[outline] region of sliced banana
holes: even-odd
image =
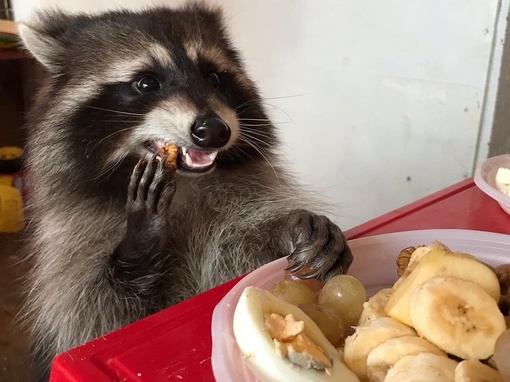
[[[492,355],[497,338],[505,329],[505,323],[503,315],[499,310],[496,301],[476,283],[451,276],[436,276],[419,285],[411,295],[409,310],[411,321],[418,334],[448,353],[464,359],[486,359]]]
[[[396,287],[413,271],[425,255],[434,250],[438,250],[442,251],[451,252],[449,248],[440,241],[435,241],[426,246],[422,246],[418,247],[414,250],[412,254],[409,262],[404,272],[394,285]]]
[[[348,367],[361,379],[367,379],[367,359],[370,352],[379,345],[391,338],[395,338],[405,336],[416,336],[416,332],[411,328],[403,324],[398,321],[388,317],[381,317],[369,322],[367,325],[356,327],[355,333],[345,339],[344,360]]]
[[[389,369],[384,382],[454,382],[455,369],[458,363],[452,359],[431,353],[420,353],[418,354],[405,356]]]
[[[455,382],[504,382],[502,375],[496,370],[474,359],[461,361],[458,365],[455,370]]]
[[[385,306],[392,291],[392,289],[390,288],[381,289],[381,290],[371,297],[368,301],[363,304],[363,309],[358,322],[358,326],[362,326],[367,324],[377,318],[383,317],[387,317],[385,310]]]
[[[254,287],[247,287],[241,295],[235,310],[233,322],[234,335],[240,350],[244,357],[245,363],[260,382],[281,382],[336,381],[355,382],[359,380],[347,367],[342,361],[341,353],[331,345],[315,323],[299,308],[273,296],[270,292]],[[286,317],[290,313],[295,320],[304,322],[304,332],[310,340],[324,351],[324,355],[331,361],[332,367],[323,371],[304,368],[292,363],[289,359],[278,354],[275,344],[266,327],[266,317],[273,313]]]
[[[400,283],[394,287],[386,305],[385,310],[388,315],[410,326],[412,326],[409,310],[411,295],[418,286],[429,279],[437,275],[444,276],[455,276],[466,280],[470,280],[479,285],[491,296],[494,301],[499,301],[500,295],[500,289],[499,282],[494,272],[488,267],[469,255],[458,253],[448,252],[441,249],[434,249],[424,255],[410,274]]]
[[[369,354],[367,360],[367,373],[368,377],[371,382],[383,382],[390,367],[397,363],[402,357],[409,355],[413,355],[425,352],[432,353],[446,358],[446,354],[430,342],[420,337],[414,336],[402,336],[404,337],[392,338],[384,342],[372,350]]]

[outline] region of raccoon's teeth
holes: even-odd
[[[215,159],[218,152],[216,151],[203,151],[190,149],[183,147],[180,150],[181,157],[185,165],[191,169],[202,168],[208,167],[212,165]]]

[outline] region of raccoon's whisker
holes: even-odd
[[[112,133],[101,139],[92,146],[91,149],[92,150],[94,149],[101,144],[101,143],[115,135],[128,131],[136,127],[137,126],[132,126],[125,128]],[[90,142],[87,146],[86,151],[85,149],[85,154],[87,157],[88,159],[88,155],[89,147],[92,142]]]
[[[262,130],[257,128],[258,127],[271,127],[271,125],[269,124],[248,124],[242,123],[241,122],[240,127],[245,127],[245,130],[253,131],[254,132],[258,132],[271,135],[273,133],[269,130],[265,129]]]
[[[266,138],[270,138],[274,136],[274,133],[271,131],[266,131],[253,129],[249,127],[241,126],[244,127],[240,130],[240,134],[244,134],[248,136],[252,136]]]
[[[138,113],[128,112],[110,109],[103,108],[92,106],[86,106],[87,108],[104,111],[120,114],[130,115],[143,117],[144,115],[145,114]]]
[[[202,39],[202,35],[200,25],[198,18],[198,17],[195,13],[195,19],[197,27],[198,35],[198,41],[201,41]]]
[[[235,159],[234,156],[235,154],[235,157],[242,160],[242,157],[238,151],[239,151],[245,155],[252,160],[254,159],[240,147],[236,145],[235,150],[232,151],[230,150],[226,152],[230,160],[231,159]]]
[[[246,118],[240,117],[239,120],[242,121],[257,121],[272,122],[271,119],[267,118]]]
[[[299,97],[307,95],[303,93],[304,94],[299,94],[283,96],[269,97],[262,97],[263,100],[283,99],[289,98],[292,98]]]
[[[124,157],[120,159],[114,164],[113,168],[110,169],[109,174],[105,177],[108,178],[109,178],[121,164],[125,157]],[[109,172],[105,172],[103,175],[103,176],[107,174]]]
[[[291,121],[273,121],[269,119],[258,119],[242,118],[238,118],[238,120],[242,123],[246,122],[244,121],[253,122],[266,122],[266,124],[255,124],[252,126],[269,126],[281,124],[291,123]]]
[[[250,144],[252,147],[256,149],[259,153],[264,154],[269,154],[264,150],[266,149],[260,146],[260,145],[253,141],[251,140],[256,138],[257,137],[253,137],[246,134],[246,132],[242,132],[239,136],[239,139],[246,143]],[[264,142],[259,139],[258,140],[264,143],[269,149],[269,145],[266,145],[265,142]]]
[[[250,100],[246,101],[235,108],[234,111],[238,111],[240,108],[246,105],[252,104],[256,103],[255,104],[259,102],[259,100],[257,99],[252,99],[254,100]],[[250,106],[251,108],[251,105]]]
[[[244,138],[247,138],[249,140],[254,140],[264,145],[265,146],[269,147],[269,144],[265,141],[260,138],[250,135],[246,132],[242,132],[241,135],[241,137],[244,133]],[[246,139],[245,140],[246,142]]]
[[[102,122],[115,123],[121,123],[119,124],[126,123],[140,123],[140,119],[134,119],[132,120],[96,120],[93,122],[104,123]]]
[[[277,172],[274,167],[271,163],[266,155],[264,155],[264,150],[262,149],[253,142],[252,142],[241,135],[240,134],[240,139],[255,149],[263,158],[269,165],[274,173],[279,184],[280,180],[278,175]]]
[[[263,101],[264,105],[272,107],[280,111],[286,115],[292,122],[293,120],[287,112],[286,112],[281,108],[273,104],[269,104],[269,103],[264,102]]]
[[[245,123],[244,122],[240,125],[248,127],[270,127],[271,125],[272,124],[260,123],[261,124]]]
[[[274,136],[273,132],[261,130],[254,129],[250,127],[247,127],[244,125],[239,126],[241,127],[243,133],[248,133],[257,136],[271,138]]]
[[[257,127],[272,127],[272,124],[248,124],[242,123],[242,126]],[[287,124],[292,122],[280,122],[277,124]]]
[[[109,176],[117,169],[125,158],[126,157],[122,157],[115,162],[110,165],[103,171],[94,177],[90,179],[84,181],[83,183],[92,181],[96,180],[109,173],[111,174]]]

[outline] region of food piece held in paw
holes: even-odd
[[[416,331],[398,321],[388,317],[381,317],[370,322],[365,326],[360,326],[356,327],[355,333],[345,339],[344,360],[347,365],[360,379],[365,380],[367,377],[367,358],[372,350],[384,342],[392,338],[396,338],[406,336],[416,336]]]
[[[483,289],[476,283],[451,276],[436,276],[418,286],[411,295],[409,311],[412,324],[418,334],[448,353],[464,359],[487,359],[493,354],[496,341],[500,334],[506,329],[504,317],[499,310],[496,301]]]
[[[179,148],[177,145],[170,143],[165,143],[165,145],[162,149],[162,154],[166,156],[167,156],[166,163],[167,166],[175,170],[177,167],[177,160],[178,156]]]
[[[397,362],[394,366],[390,368],[384,381],[389,382],[454,382],[455,370],[458,362],[445,357],[430,353],[421,353],[419,354],[406,356]]]
[[[510,382],[510,329],[507,329],[499,336],[496,342],[494,350],[494,355],[493,359],[498,369],[504,378],[505,382]]]
[[[354,277],[349,275],[337,275],[328,280],[320,292],[318,299],[318,303],[330,306],[337,310],[342,318],[344,325],[349,326],[355,325],[358,321],[363,308],[363,304],[367,301],[366,291],[362,283]]]
[[[504,382],[502,375],[496,370],[480,362],[479,360],[472,359],[470,360],[464,360],[459,363],[455,369],[455,382]]]
[[[340,354],[327,339],[316,324],[299,308],[276,297],[269,292],[255,287],[246,287],[241,295],[234,313],[233,326],[235,338],[246,365],[260,381],[279,381],[306,382],[310,381],[327,382],[343,381],[348,382],[354,382],[359,381],[342,361]]]
[[[367,372],[370,382],[383,382],[389,369],[403,357],[409,355],[413,355],[425,352],[436,354],[436,355],[446,357],[446,354],[428,341],[420,337],[414,336],[402,336],[404,337],[393,338],[384,342],[372,350],[369,354],[367,360]]]
[[[389,316],[399,320],[407,325],[413,326],[409,314],[409,306],[411,295],[418,286],[436,275],[453,276],[474,282],[481,286],[495,301],[499,301],[500,295],[500,289],[499,282],[493,270],[470,255],[459,253],[448,252],[441,249],[434,249],[426,253],[416,266],[402,282],[396,283],[386,305],[385,310]]]
[[[392,291],[391,287],[380,290],[363,304],[363,308],[357,325],[362,326],[367,324],[375,319],[382,317],[387,317],[385,310],[386,304]]]

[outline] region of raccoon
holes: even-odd
[[[342,230],[319,211],[312,199],[287,172],[278,155],[279,139],[254,82],[249,78],[239,54],[230,41],[220,8],[194,3],[175,8],[155,7],[136,12],[122,9],[95,14],[70,14],[57,10],[39,12],[34,19],[18,27],[24,46],[42,65],[47,72],[28,116],[27,169],[30,188],[28,215],[32,219],[28,236],[32,265],[25,309],[32,336],[34,361],[39,380],[47,380],[52,359],[56,354],[170,306],[285,255],[289,259],[289,272],[300,273],[300,277],[325,279],[348,270],[353,258]],[[177,170],[165,165],[160,148],[170,142],[179,146]]]

